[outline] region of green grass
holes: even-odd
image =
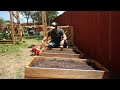
[[[34,38],[24,38],[23,36],[23,41],[25,41],[25,42],[24,46],[21,42],[17,42],[19,43],[15,45],[9,44],[10,45],[6,44],[0,44],[0,79],[23,79],[24,77],[25,67],[28,62],[30,62],[30,59],[31,61],[33,57],[29,55],[31,54],[30,49],[30,48],[27,47],[30,46],[32,44],[39,44],[41,43],[41,39],[37,38],[38,37]]]
[[[34,37],[35,38],[31,37],[33,38],[25,37],[23,38],[23,42],[24,40],[27,47],[31,45],[31,44],[35,44],[39,45],[41,42],[42,38]]]
[[[0,53],[15,53],[20,51],[20,48],[23,48],[23,45],[18,45],[20,44],[16,45],[11,45],[1,44],[0,47]]]
[[[0,53],[15,53],[20,51],[20,49],[29,47],[31,44],[40,44],[41,42],[41,40],[37,37],[32,38],[28,38],[24,37],[23,40],[24,42],[25,40],[25,45],[24,45],[20,42],[19,41],[16,45],[8,44],[0,44]]]

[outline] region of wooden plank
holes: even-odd
[[[96,61],[97,60],[92,59],[92,61],[96,66],[102,70],[106,71],[105,72],[103,78],[104,79],[109,79],[110,77],[110,71],[106,68]]]
[[[12,44],[12,42],[0,42],[0,44]]]
[[[74,54],[62,53],[52,53],[46,52],[44,51],[49,50],[50,48],[46,48],[48,49],[44,49],[39,55],[40,56],[53,57],[60,57],[69,58],[67,57],[72,58],[83,58],[84,55],[82,53],[78,54]],[[64,48],[65,51],[69,51],[76,50],[79,52],[79,49],[76,47],[72,47],[74,48]],[[52,50],[60,50],[60,48],[52,48],[50,49]]]
[[[45,27],[44,20],[45,22],[44,17],[44,11],[42,11],[42,22],[43,28],[42,26],[43,30],[43,36],[45,39]]]
[[[18,33],[20,36],[19,35],[19,40],[22,41],[22,31],[20,29],[20,20],[19,15],[19,11],[16,11],[17,21],[18,26],[17,24],[18,29]]]
[[[13,11],[10,11],[10,20],[12,32],[12,44],[15,44],[14,39],[14,33],[13,20],[13,13],[12,15]]]
[[[27,66],[30,66],[32,62],[35,62],[37,60],[35,56],[31,59],[33,60],[29,60],[31,61],[27,63]]]
[[[54,57],[50,58],[52,57],[37,56],[36,56],[33,58],[34,59],[30,61],[29,64],[26,65],[25,70],[25,78],[32,79],[51,79],[49,78],[56,79],[103,79],[105,78],[106,70],[100,66],[100,64],[96,61],[95,61],[92,59],[85,59],[69,58]],[[98,68],[102,69],[100,70],[89,70],[73,69],[67,69],[51,68],[46,68],[36,67],[32,67],[30,66],[32,62],[37,61],[35,60],[39,60],[39,58],[43,58],[48,60],[52,60],[56,58],[56,60],[63,60],[63,58],[66,62],[66,60],[73,61],[79,63],[91,62],[96,64],[97,63]]]
[[[43,36],[45,37],[47,34],[47,28],[46,15],[46,11],[42,11],[42,19],[43,31]]]
[[[19,17],[19,13],[20,12],[16,11],[16,15],[17,19],[16,17],[17,21],[17,25],[18,24],[17,26],[19,36],[20,34],[20,22]]]
[[[47,25],[47,19],[46,15],[47,15],[46,11],[44,11],[44,18],[45,22],[44,20],[45,28],[45,36],[48,36],[48,32]],[[47,42],[47,41],[46,40],[46,42]]]
[[[0,44],[12,44],[12,40],[0,40]]]
[[[69,58],[67,57],[72,58],[81,58],[80,54],[69,54],[57,53],[49,53],[45,52],[47,53],[42,52],[38,55],[40,56],[53,57],[60,57]]]
[[[68,79],[102,79],[104,74],[104,71],[96,70],[85,70],[71,69],[61,69],[47,68],[32,67],[26,67],[25,70],[25,77],[29,77],[42,78],[59,78],[63,79],[61,78]]]
[[[0,42],[0,44],[12,44],[12,42]]]
[[[76,48],[64,48],[64,51],[72,51]],[[61,50],[61,48],[47,48],[47,50]]]
[[[72,42],[73,47],[74,45],[74,30],[72,25],[71,30],[72,35],[71,33]]]
[[[92,58],[93,63],[99,68],[107,72],[109,72],[109,70],[107,69],[99,63],[93,59]]]
[[[12,44],[12,40],[0,40],[0,44]],[[18,40],[14,40],[14,44],[17,44],[15,43],[19,41]]]
[[[12,40],[0,40],[0,42],[12,42]]]
[[[46,60],[63,60],[64,58],[64,61],[73,61],[79,63],[91,62],[93,60],[91,59],[85,59],[73,58],[66,58],[56,57],[52,57],[40,56],[35,56],[34,58],[37,60],[33,60],[30,62],[28,63],[31,63],[38,60],[40,58],[44,58]]]
[[[28,77],[24,77],[24,79],[50,79],[50,78],[40,78]],[[52,79],[54,78],[51,78],[51,80]]]

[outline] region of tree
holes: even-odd
[[[2,24],[4,24],[4,21],[1,17],[0,20],[0,31],[2,28]]]
[[[37,15],[38,17],[37,13],[38,14],[37,12],[39,11],[31,11],[31,12],[30,16],[33,22],[34,25],[36,20],[37,22]]]
[[[47,21],[47,25],[50,25],[50,21],[56,18],[58,14],[58,12],[56,11],[47,11],[46,14],[47,12],[47,17],[46,15]]]
[[[46,11],[46,15],[47,25],[50,25],[50,21],[57,17],[58,13],[57,11]],[[40,11],[36,11],[34,15],[35,15],[35,21],[37,21],[37,23],[41,24],[42,22],[42,12]]]
[[[0,24],[3,24],[4,22],[4,21],[1,17],[0,19]]]
[[[42,12],[40,11],[36,11],[36,15],[35,13],[36,17],[35,20],[37,23],[38,24],[42,24]]]
[[[20,11],[20,12],[24,17],[25,18],[27,19],[27,23],[28,25],[28,21],[30,17],[31,13],[30,11]]]
[[[27,18],[27,22],[28,24],[28,19],[31,18],[33,22],[33,24],[36,20],[37,24],[42,24],[42,11],[20,11],[23,16],[25,16],[26,20]],[[57,17],[58,13],[57,11],[46,11],[47,25],[50,25],[50,21]]]

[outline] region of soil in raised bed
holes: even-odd
[[[95,70],[93,67],[84,62],[85,63],[80,63],[72,61],[58,60],[53,60],[55,59],[51,60],[47,60],[42,58],[38,59],[36,62],[32,62],[30,66],[32,67],[36,67],[49,68],[56,68],[69,69],[76,69],[89,70]]]
[[[72,54],[78,54],[80,53],[75,50],[62,50],[64,51],[58,50],[47,50],[43,52],[52,53],[59,53]]]

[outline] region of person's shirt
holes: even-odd
[[[51,38],[51,41],[55,42],[60,41],[62,36],[64,35],[64,31],[61,29],[57,29],[57,31],[55,31],[51,29],[51,30],[48,31],[48,36],[52,37]]]

